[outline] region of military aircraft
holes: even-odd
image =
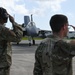
[[[23,32],[23,36],[28,36],[29,44],[29,46],[31,46],[31,42],[32,42],[34,46],[35,44],[35,42],[34,37],[38,36],[40,29],[36,27],[35,21],[34,23],[33,20],[33,15],[31,13],[31,20],[29,16],[24,16],[24,23],[22,24]],[[19,44],[18,42],[17,44]]]

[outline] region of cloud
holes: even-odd
[[[34,7],[35,8],[29,9],[27,8],[25,3],[24,0],[9,0],[5,1],[7,0],[2,0],[0,3],[1,8],[2,7],[5,7],[8,11],[10,13],[15,14],[13,13],[22,14],[31,14],[32,13],[38,15],[42,15],[47,11],[45,10],[50,10],[54,12],[61,10],[61,3],[67,0],[32,0],[31,1],[32,4],[33,2],[34,1],[34,4],[38,5]]]
[[[67,0],[31,0],[33,1],[31,2],[35,1],[36,5],[37,4],[39,5],[33,9],[32,8],[32,13],[39,15],[44,15],[46,11],[56,12],[60,12],[58,11],[62,10],[61,7],[61,3],[65,2]]]
[[[51,10],[55,12],[61,10],[61,3],[62,3],[67,0],[51,0],[50,6]]]
[[[2,7],[6,8],[8,12],[14,14],[14,13],[21,14],[28,14],[28,9],[26,9],[25,4],[18,4],[15,2],[20,2],[20,0],[9,0],[5,1],[7,0],[2,0],[0,3],[0,7]]]
[[[40,7],[44,8],[44,10],[48,9],[49,8],[53,11],[55,12],[60,10],[61,8],[61,3],[67,1],[65,0],[34,0],[37,1]]]

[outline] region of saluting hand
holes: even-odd
[[[10,14],[9,16],[9,21],[12,23],[14,23],[14,19]]]
[[[72,25],[68,25],[72,27],[73,27],[74,31],[75,29],[75,27]]]

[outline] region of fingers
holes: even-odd
[[[14,18],[10,15],[9,14],[9,19],[11,23],[14,23]]]
[[[68,25],[71,26],[75,31],[75,27],[72,25]]]

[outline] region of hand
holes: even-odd
[[[72,25],[68,25],[71,26],[75,31],[75,27]]]
[[[10,14],[9,16],[9,21],[12,23],[14,23],[14,19]]]

